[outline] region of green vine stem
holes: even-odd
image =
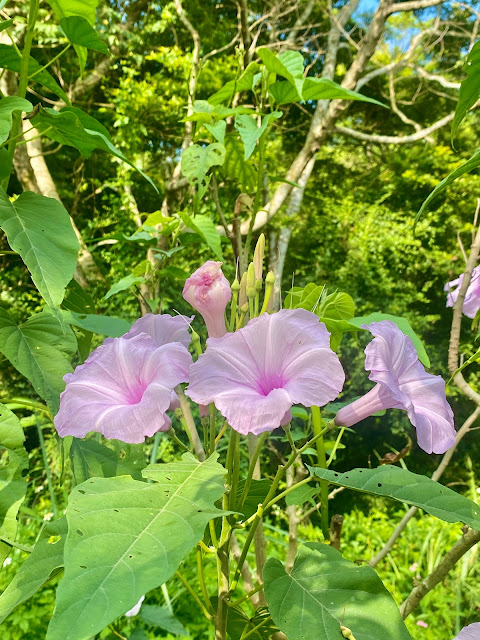
[[[320,480],[321,520],[322,531],[326,541],[329,540],[329,523],[328,500],[328,481],[324,480]],[[316,442],[317,458],[318,465],[320,468],[327,469],[327,464],[323,436],[319,436]],[[321,416],[319,407],[315,406],[311,406],[314,435],[322,434]]]

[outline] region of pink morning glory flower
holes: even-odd
[[[66,387],[60,397],[60,409],[53,422],[60,436],[72,435],[81,439],[91,431],[101,432],[107,439],[117,439],[129,443],[140,443],[158,431],[167,431],[171,424],[166,412],[172,402],[172,393],[175,386],[188,380],[188,369],[191,363],[191,357],[185,346],[178,342],[158,346],[150,336],[143,333],[128,339],[122,338],[108,339],[89,356],[87,360],[72,373],[65,376]]]
[[[381,410],[394,408],[406,410],[411,423],[416,427],[419,446],[428,453],[445,453],[455,442],[455,431],[453,423],[453,413],[446,399],[444,382],[442,378],[428,373],[418,359],[417,353],[412,341],[392,321],[379,321],[364,326],[376,337],[365,348],[366,357],[365,368],[370,371],[369,379],[377,383],[368,393],[340,410],[335,419],[336,424],[349,427]]]
[[[222,262],[208,261],[198,269],[186,280],[183,292],[184,299],[202,315],[206,325],[209,337],[217,338],[221,337],[226,333],[225,316],[226,306],[232,296],[230,285],[221,270]]]
[[[129,332],[122,337],[129,338],[144,333],[152,337],[158,346],[174,342],[179,342],[188,348],[191,340],[191,336],[189,332],[189,326],[195,316],[189,317],[181,315],[173,316],[166,314],[154,314],[150,313],[137,320],[132,326]]]
[[[207,339],[207,349],[190,368],[190,383],[186,393],[196,402],[204,405],[214,402],[217,408],[228,421],[232,428],[243,434],[251,433],[256,434],[273,430],[290,420],[290,407],[295,404],[322,406],[336,398],[342,388],[345,376],[338,357],[330,348],[330,336],[325,326],[314,313],[302,309],[284,310],[271,315],[265,314],[252,320],[243,328],[218,339],[212,338]]]
[[[480,640],[480,623],[473,623],[463,628],[460,634],[453,640]]]
[[[468,317],[473,319],[480,307],[480,266],[473,268],[471,280],[467,289],[463,306],[463,313]],[[458,279],[448,282],[443,289],[448,292],[446,307],[453,307],[458,297],[458,294],[465,274],[461,274]],[[455,286],[457,289],[452,290]]]

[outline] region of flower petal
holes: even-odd
[[[474,623],[467,626],[463,628],[458,636],[453,640],[480,640],[480,622],[478,623]]]
[[[150,313],[137,320],[133,325],[128,333],[123,337],[130,338],[141,333],[145,333],[153,338],[158,346],[173,342],[179,342],[188,348],[191,340],[191,336],[189,332],[189,328],[194,316],[189,317],[181,315],[173,316],[166,314],[154,314]]]
[[[271,431],[285,424],[284,419],[292,404],[288,394],[284,389],[274,389],[266,396],[249,389],[243,389],[236,391],[228,391],[217,396],[215,403],[218,409],[227,420],[232,428],[245,435],[252,433],[257,435],[265,431]]]

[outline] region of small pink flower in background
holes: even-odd
[[[252,320],[243,328],[218,339],[212,338],[207,339],[207,349],[190,368],[190,383],[186,392],[192,400],[200,404],[214,403],[233,429],[243,434],[251,433],[256,434],[275,429],[291,420],[290,407],[295,404],[323,406],[337,397],[342,388],[345,376],[338,357],[330,348],[330,336],[325,326],[314,313],[302,309],[284,310],[271,315],[265,314]]]
[[[428,373],[418,359],[417,353],[411,339],[407,336],[391,321],[380,321],[365,325],[375,337],[365,349],[366,357],[365,368],[371,372],[368,378],[378,383],[367,394],[341,409],[335,419],[336,424],[349,427],[381,410],[394,408],[406,410],[411,423],[416,427],[419,446],[428,453],[443,453],[454,445],[456,432],[453,423],[453,413],[446,399],[444,382],[442,378]]]
[[[471,624],[466,627],[464,627],[460,633],[454,640],[480,640],[480,622]]]
[[[132,617],[137,616],[141,608],[142,604],[145,599],[145,595],[141,596],[141,597],[136,605],[124,614],[127,617]]]
[[[480,307],[480,266],[473,268],[471,280],[467,289],[463,306],[463,313],[468,317],[473,319]],[[457,299],[459,291],[465,274],[461,274],[458,279],[448,282],[443,289],[448,293],[446,306],[452,308]],[[455,286],[457,288],[452,291]]]
[[[413,572],[417,570],[419,566],[416,562],[412,564],[409,568],[410,571]]]
[[[416,625],[423,628],[428,628],[429,625],[425,622],[421,620],[417,621]]]
[[[189,327],[194,317],[189,317],[181,315],[173,316],[166,314],[152,314],[150,313],[137,320],[132,326],[129,332],[122,337],[128,338],[144,333],[152,337],[158,346],[174,342],[179,342],[188,348],[191,341],[191,336],[189,332]]]
[[[209,337],[219,338],[226,334],[225,315],[226,306],[232,296],[230,285],[221,270],[222,262],[208,261],[198,269],[186,280],[183,292],[184,299],[196,310],[202,315],[206,325]]]
[[[140,443],[158,431],[168,431],[171,421],[165,413],[171,404],[174,386],[188,380],[188,369],[191,363],[191,357],[185,346],[178,342],[158,346],[150,336],[142,333],[129,339],[122,338],[108,339],[89,356],[87,360],[72,373],[65,376],[66,387],[60,398],[60,409],[53,422],[60,436],[72,435],[81,439],[91,431],[101,432],[107,439],[117,439],[129,443]]]

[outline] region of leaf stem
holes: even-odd
[[[245,502],[247,496],[250,489],[256,464],[268,434],[268,432],[263,432],[258,438],[256,446],[250,462],[244,487],[241,497],[237,506],[237,510],[241,510]]]
[[[210,600],[206,586],[203,567],[203,557],[201,545],[197,545],[197,550],[196,554],[197,558],[197,562],[198,576],[203,597],[206,604],[206,607],[212,617],[214,613],[213,607]]]
[[[328,501],[328,481],[320,479],[321,522],[322,530],[325,540],[329,540],[329,524]],[[317,455],[317,461],[320,468],[325,469],[327,468],[327,464],[324,444],[323,435],[320,435],[317,439],[316,445]],[[316,406],[311,406],[314,434],[317,435],[322,433],[322,429],[320,409]]]
[[[198,596],[192,588],[189,583],[182,575],[178,570],[175,575],[180,581],[194,599],[200,608],[204,616],[210,621],[212,621],[212,615],[208,611]]]
[[[32,79],[50,66],[67,51],[69,50],[72,45],[69,43],[66,47],[55,56],[47,63],[32,74],[28,76],[28,79]]]
[[[51,475],[47,453],[42,428],[38,419],[36,416],[36,423],[42,455],[43,459],[47,482],[51,503],[51,505],[55,520],[57,517],[58,511],[55,496]]]
[[[180,385],[174,388],[179,398],[180,406],[185,422],[186,430],[196,455],[200,461],[204,461],[206,456],[194,421],[190,405]]]

